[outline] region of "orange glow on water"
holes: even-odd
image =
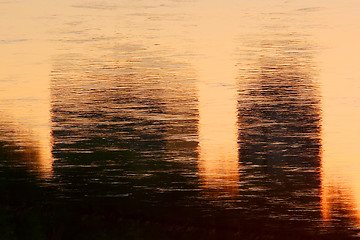
[[[221,195],[236,196],[238,192],[239,176],[238,150],[237,143],[237,106],[236,75],[237,71],[233,55],[235,48],[234,37],[232,33],[227,30],[229,19],[225,17],[223,18],[217,18],[208,13],[210,15],[204,16],[204,21],[200,27],[198,39],[198,45],[199,57],[195,65],[198,71],[199,105],[199,167],[201,184],[206,193],[212,193],[216,196]],[[211,29],[211,26],[218,25],[224,26]]]
[[[322,142],[323,148],[322,173],[322,205],[323,217],[325,224],[330,226],[337,223],[337,221],[347,221],[346,224],[354,226],[358,228],[360,225],[360,163],[359,165],[360,155],[359,145],[360,139],[360,129],[359,125],[360,119],[359,91],[360,89],[359,80],[360,76],[357,63],[360,61],[360,49],[357,43],[360,41],[359,22],[359,16],[350,14],[358,3],[353,5],[339,4],[332,13],[327,16],[327,24],[333,28],[327,28],[320,32],[318,36],[322,45],[326,48],[319,57],[319,61],[322,62],[321,80],[323,97],[323,138]],[[339,220],[339,216],[343,216],[342,220]]]
[[[1,131],[2,135],[0,140],[12,145],[18,146],[24,153],[24,159],[44,177],[49,177],[51,174],[52,165],[50,117],[50,93],[49,74],[50,72],[49,55],[52,49],[50,44],[44,40],[40,40],[45,29],[40,28],[41,20],[36,18],[37,11],[23,11],[22,13],[23,8],[17,9],[21,12],[13,10],[18,6],[15,4],[10,4],[2,5],[4,11],[2,16],[7,18],[6,25],[0,25],[0,29],[5,29],[11,27],[11,31],[4,31],[3,40],[1,47],[1,52],[0,65],[2,66],[0,86],[0,115]],[[34,27],[40,30],[37,32],[33,31]],[[26,19],[20,22],[19,19]],[[13,12],[18,14],[12,15]]]
[[[311,1],[222,1],[218,0],[200,1],[114,1],[55,1],[51,6],[44,0],[0,2],[1,57],[0,90],[0,141],[18,146],[29,163],[45,177],[51,176],[53,160],[51,114],[55,101],[64,111],[73,112],[73,118],[62,116],[69,124],[59,121],[57,129],[73,130],[77,125],[79,131],[63,136],[67,145],[77,137],[88,137],[99,122],[110,125],[124,113],[136,127],[137,121],[157,122],[159,127],[150,129],[152,134],[169,144],[160,151],[179,150],[176,161],[187,163],[189,151],[195,163],[196,178],[204,195],[213,197],[223,204],[221,196],[238,197],[240,184],[260,191],[249,191],[249,200],[254,196],[262,199],[261,183],[271,189],[273,183],[283,186],[286,181],[273,181],[283,176],[269,166],[283,156],[296,160],[311,155],[311,147],[316,150],[312,160],[319,162],[317,152],[321,152],[321,180],[315,170],[312,178],[317,180],[311,192],[315,195],[317,216],[310,220],[317,222],[322,219],[330,226],[341,219],[347,219],[342,227],[360,227],[360,154],[358,145],[360,140],[359,70],[360,54],[360,32],[359,3],[354,0],[338,3],[334,0],[317,2]],[[241,121],[241,104],[252,107],[255,112],[247,111],[248,119],[244,119],[245,145],[252,151],[242,154],[249,159],[240,159]],[[303,108],[305,113],[314,104],[322,119],[309,119],[298,121],[302,114],[285,114],[291,111],[284,105],[295,103],[293,111]],[[258,172],[265,184],[260,181],[248,182],[246,174],[253,176],[251,170],[257,166],[273,171],[269,173]],[[312,79],[320,79],[321,100],[310,103],[313,84]],[[309,146],[289,141],[277,141],[288,134],[290,139],[300,140],[307,133],[306,139],[322,138]],[[308,179],[299,177],[300,181],[289,184],[284,192],[289,196],[301,180],[306,187]],[[149,128],[146,124],[137,129],[129,127],[130,131],[139,131],[139,138],[130,139],[136,143]],[[293,166],[292,170],[285,171],[284,178],[301,175],[301,170]],[[313,136],[300,128],[312,127],[307,121],[316,125]],[[270,104],[271,114],[284,113],[283,119],[275,117],[268,122]],[[90,153],[98,144],[95,139],[86,150]],[[132,100],[131,104],[119,100],[122,94]],[[121,134],[108,128],[111,133],[114,139],[119,139]],[[296,64],[304,65],[305,72],[296,71]],[[92,117],[90,113],[103,113],[106,117]],[[289,162],[283,161],[278,168],[289,166]],[[81,146],[73,144],[72,149],[75,153]],[[157,103],[158,111],[148,112]],[[258,116],[256,110],[268,110]],[[271,93],[277,86],[281,93]],[[111,96],[114,101],[113,106],[107,101]],[[257,157],[265,157],[257,162],[253,159]],[[293,132],[287,132],[286,127],[291,127]],[[250,166],[239,166],[247,161]],[[237,90],[246,92],[242,97]],[[306,196],[305,187],[300,192]],[[284,107],[275,107],[278,102]],[[75,114],[82,113],[82,118]]]

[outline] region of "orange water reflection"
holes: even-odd
[[[243,1],[127,1],[55,1],[51,7],[45,0],[33,0],[30,4],[25,1],[0,3],[1,56],[0,107],[0,141],[9,144],[11,151],[22,151],[25,158],[44,176],[51,176],[53,160],[50,111],[54,111],[53,117],[63,117],[57,110],[62,110],[67,122],[60,122],[53,129],[75,133],[62,136],[65,144],[94,135],[138,141],[145,133],[157,139],[156,146],[159,152],[172,150],[176,162],[193,160],[197,141],[199,136],[199,181],[204,194],[217,198],[222,196],[239,197],[240,183],[249,189],[249,198],[266,199],[275,188],[273,184],[281,186],[273,196],[269,205],[278,202],[284,206],[280,195],[314,196],[313,206],[321,208],[325,226],[360,227],[360,166],[359,162],[360,120],[359,93],[360,32],[359,3],[353,0],[340,3],[334,0],[317,2],[305,1]],[[309,171],[303,174],[297,164],[303,159],[314,162],[312,177]],[[124,119],[134,122],[126,136],[117,125]],[[315,81],[319,76],[321,83],[321,102]],[[321,148],[321,184],[317,173]],[[87,152],[100,145],[95,137]],[[288,175],[297,178],[290,184],[284,180]],[[83,113],[82,118],[75,114],[70,118],[68,112]],[[297,120],[305,114],[313,115],[302,121]],[[94,131],[99,122],[105,130]],[[99,113],[105,114],[98,118],[86,118]],[[74,152],[85,145],[72,145]],[[313,182],[313,188],[306,188],[307,182]],[[288,90],[296,93],[291,100]],[[279,117],[268,120],[270,113]],[[110,144],[103,151],[116,148]],[[301,139],[311,143],[301,145]],[[267,174],[255,168],[267,169]],[[301,211],[312,210],[304,206]],[[246,115],[241,117],[238,108]],[[50,71],[53,83],[50,87]],[[314,132],[306,132],[309,126]],[[301,184],[306,186],[295,191]],[[238,90],[244,93],[237,97]],[[279,163],[280,156],[285,160]],[[294,165],[289,167],[290,159]]]
[[[223,72],[229,65],[218,65],[207,71],[208,75],[200,76],[200,81],[205,80],[199,83],[199,165],[201,180],[203,183],[203,187],[207,188],[211,191],[224,191],[231,195],[235,195],[238,191],[239,171],[237,144],[237,123],[236,101],[235,96],[236,92],[233,86],[235,80]],[[217,59],[211,59],[213,62]]]
[[[355,2],[344,4],[337,3],[333,9],[328,11],[328,15],[324,17],[328,26],[318,34],[321,43],[325,49],[318,58],[322,63],[321,79],[323,96],[323,137],[322,186],[322,200],[323,218],[327,227],[343,227],[341,228],[351,227],[360,228],[360,177],[359,173],[360,169],[360,152],[359,148],[360,136],[360,113],[359,96],[360,90],[358,64],[360,60],[360,49],[358,43],[360,40],[360,19],[358,14],[351,14],[360,7],[357,2]]]
[[[10,146],[15,146],[15,150],[11,147],[7,150],[13,151],[22,152],[23,159],[19,159],[16,161],[27,161],[29,165],[34,171],[38,171],[43,177],[50,177],[52,166],[51,141],[50,118],[50,89],[48,76],[50,72],[49,53],[51,50],[51,44],[42,38],[45,30],[42,26],[42,21],[36,18],[39,10],[29,11],[23,11],[24,8],[18,8],[18,3],[2,4],[2,18],[8,19],[0,24],[0,29],[2,33],[0,66],[2,66],[0,78],[0,121],[1,125],[0,130],[1,134],[0,141],[4,142]],[[36,7],[38,2],[33,3]],[[36,28],[38,32],[32,30]]]
[[[235,37],[233,32],[229,31],[229,26],[231,29],[231,15],[226,16],[221,10],[210,9],[203,17],[199,24],[199,28],[196,37],[199,56],[195,63],[195,68],[198,73],[198,87],[199,91],[198,95],[199,107],[199,168],[200,180],[206,194],[209,194],[219,198],[227,196],[233,197],[237,196],[240,176],[239,171],[237,139],[237,104],[236,81],[237,70],[234,57],[235,47]]]

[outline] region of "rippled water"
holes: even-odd
[[[0,1],[0,66],[0,183],[1,189],[0,226],[4,239],[23,239],[25,235],[38,239],[76,238],[81,239],[172,239],[176,238],[239,239],[341,239],[357,237],[360,227],[360,154],[358,146],[360,134],[359,73],[357,64],[360,60],[359,3],[355,1],[237,1],[159,0],[123,1],[109,0],[99,1],[79,0],[51,1],[37,0],[25,1]]]

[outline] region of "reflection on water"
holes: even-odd
[[[195,64],[198,71],[199,119],[199,170],[201,184],[204,189],[205,194],[213,195],[212,198],[216,200],[223,199],[221,204],[225,204],[227,196],[233,198],[238,195],[239,171],[237,144],[236,74],[236,70],[234,54],[235,49],[234,38],[234,34],[230,32],[226,29],[228,22],[219,22],[212,12],[208,12],[199,28],[199,35],[197,39],[200,43],[198,47],[199,54],[199,58]],[[220,26],[215,29],[210,28],[215,23]]]
[[[13,126],[11,123],[1,122],[2,127],[1,132],[0,147],[1,145],[1,158],[3,161],[4,166],[10,166],[14,167],[18,166],[27,168],[27,170],[34,173],[45,179],[51,177],[52,165],[52,158],[50,146],[51,142],[49,131],[42,136],[36,135],[32,132],[26,129],[22,129],[23,126],[19,127],[17,125]]]
[[[243,187],[246,194],[251,196],[249,204],[255,204],[252,208],[270,215],[271,218],[285,218],[291,220],[306,220],[310,222],[320,217],[320,153],[321,149],[320,130],[320,124],[321,116],[318,90],[313,74],[312,52],[311,45],[298,39],[295,35],[291,38],[280,39],[260,42],[260,51],[242,77],[239,93],[239,153],[240,161],[244,166],[244,176],[247,184]]]
[[[358,147],[359,143],[360,132],[359,123],[360,119],[359,90],[359,73],[357,63],[359,60],[359,50],[358,46],[359,36],[359,16],[350,14],[358,8],[357,3],[353,2],[351,6],[347,5],[338,4],[332,14],[328,16],[330,24],[337,27],[322,34],[320,39],[328,39],[325,43],[328,48],[327,51],[322,52],[318,59],[323,63],[322,80],[324,124],[323,133],[322,180],[322,205],[324,225],[328,230],[331,228],[333,232],[346,232],[350,229],[359,229],[360,223],[360,198],[359,157],[360,152]],[[340,17],[344,21],[338,21],[334,19],[335,16]]]
[[[97,239],[172,239],[176,238],[237,239],[242,235],[246,239],[296,239],[336,239],[349,238],[357,234],[360,224],[360,193],[358,171],[359,112],[358,93],[359,32],[357,12],[353,8],[359,4],[351,0],[351,6],[346,3],[298,1],[189,1],[160,0],[156,1],[101,1],[55,0],[51,6],[43,0],[0,2],[1,59],[0,92],[0,183],[1,190],[0,209],[0,230],[9,237],[30,232],[34,239],[92,238]]]
[[[19,11],[23,18],[28,24],[19,24],[19,20],[17,15],[13,15],[13,9],[17,7],[16,3],[10,4],[0,3],[2,19],[0,24],[1,38],[0,42],[1,54],[0,63],[1,67],[0,92],[0,141],[6,146],[3,150],[7,152],[5,160],[22,165],[24,160],[34,172],[46,178],[51,176],[51,171],[53,159],[51,153],[50,107],[50,88],[48,78],[50,70],[48,59],[48,55],[49,43],[42,42],[42,40],[35,41],[35,36],[29,29],[38,25],[40,23],[33,18],[38,12],[26,12]],[[16,159],[12,159],[13,151],[18,152],[22,157]],[[41,38],[40,31],[37,36]]]
[[[197,116],[195,88],[191,70],[186,62],[174,62],[167,56],[168,52],[160,46],[151,49],[119,37],[114,45],[94,33],[95,42],[90,44],[77,41],[78,36],[61,43],[65,49],[71,49],[58,56],[54,63],[51,85],[52,97],[52,112],[54,147],[53,152],[56,159],[54,166],[55,179],[64,189],[68,189],[71,197],[121,197],[146,201],[159,201],[163,198],[168,199],[168,204],[174,204],[174,201],[181,201],[181,196],[195,188],[191,182],[194,178],[193,168],[195,163],[197,142]],[[91,56],[81,57],[71,53],[77,46],[87,48],[87,52],[93,52]],[[102,50],[107,43],[112,51]],[[84,192],[82,186],[86,185],[88,190]],[[98,57],[95,52],[100,52]]]

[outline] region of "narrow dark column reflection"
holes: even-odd
[[[238,107],[239,111],[239,151],[240,161],[244,166],[244,179],[246,183],[242,188],[244,196],[247,200],[250,208],[264,216],[276,219],[300,221],[311,225],[314,219],[321,219],[320,203],[321,129],[321,117],[320,102],[317,84],[313,75],[312,48],[308,42],[302,40],[301,36],[289,38],[282,36],[272,40],[259,42],[259,53],[252,57],[249,66],[241,76]]]

